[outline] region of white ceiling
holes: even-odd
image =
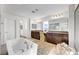
[[[7,4],[9,5],[4,5],[4,11],[5,11],[12,14],[25,17],[30,18],[28,17],[33,18],[38,18],[43,17],[49,15],[54,14],[58,12],[61,12],[69,9],[68,8],[69,5],[65,4],[15,4],[11,5],[13,4]],[[39,11],[33,14],[32,11],[32,10],[36,10],[34,9],[39,9]]]

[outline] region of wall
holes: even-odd
[[[40,23],[38,23],[37,26],[37,30],[42,30],[43,28],[42,22]]]
[[[70,5],[69,10],[69,25],[68,23],[69,27],[69,45],[74,48],[77,49],[75,50],[79,52],[79,25],[78,27],[79,23],[79,8],[78,11],[77,10],[76,15],[74,14],[76,9],[78,5]],[[75,19],[74,17],[75,15]]]
[[[29,38],[31,38],[31,30],[30,26],[31,28],[30,19],[29,18],[23,17],[22,17],[20,21],[20,22],[23,27],[22,31],[21,29],[20,32],[21,34],[19,35]]]
[[[1,53],[1,6],[0,8],[0,55]]]
[[[75,47],[78,52],[79,52],[79,6],[76,10],[75,15],[75,19],[74,17],[75,21]]]
[[[30,26],[31,28],[30,21],[32,19],[28,18],[26,22],[27,24],[27,31],[26,29],[27,33],[26,31],[27,37],[27,38],[31,38],[31,30]],[[25,24],[25,26],[26,26],[26,25]]]
[[[70,5],[69,8],[69,16],[68,27],[69,31],[68,29],[69,33],[69,45],[74,48],[74,5]]]

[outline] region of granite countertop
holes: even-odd
[[[38,44],[37,56],[38,55],[48,55],[51,50],[52,49],[56,46],[55,45],[50,43],[45,42],[41,42],[40,40],[35,39],[31,40],[36,43],[37,44]]]

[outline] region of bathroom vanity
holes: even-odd
[[[48,43],[56,44],[64,42],[67,44],[69,44],[68,41],[68,32],[64,31],[50,31],[46,33],[44,33],[45,37],[45,41],[50,42]],[[31,37],[36,39],[39,40],[40,40],[40,31],[38,30],[39,31],[35,30],[37,31],[33,30],[35,31],[31,31]]]

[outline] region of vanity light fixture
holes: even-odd
[[[35,11],[32,11],[32,13],[35,13]]]
[[[63,13],[59,13],[59,14],[54,15],[50,18],[54,19],[63,17]]]
[[[36,9],[34,10],[38,11],[40,10]]]

